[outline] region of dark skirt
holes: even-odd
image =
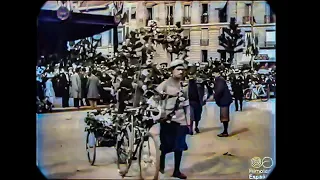
[[[229,122],[230,118],[229,117],[229,106],[223,106],[225,107],[220,107],[220,121],[223,122]]]
[[[188,132],[188,127],[186,126],[182,126],[178,123],[174,122],[168,123],[164,122],[160,124],[160,142],[161,142],[160,146],[160,150],[164,153],[168,153],[176,151],[184,151],[188,149],[188,147],[186,141],[186,135]]]

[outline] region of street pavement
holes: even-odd
[[[187,142],[190,150],[184,152],[181,167],[181,171],[188,176],[188,179],[248,179],[249,175],[249,169],[253,169],[251,162],[251,158],[256,157],[271,157],[275,165],[275,98],[267,102],[244,102],[244,110],[241,112],[235,112],[233,103],[230,109],[230,119],[229,132],[230,136],[226,138],[221,138],[216,136],[224,129],[219,120],[219,110],[217,106],[214,102],[210,102],[205,106],[200,123],[200,129],[201,133],[191,136],[187,136]],[[116,165],[116,152],[114,148],[101,147],[97,148],[97,156],[95,166],[91,166],[88,162],[85,147],[85,138],[86,134],[84,131],[85,126],[84,119],[86,115],[86,111],[77,111],[73,112],[63,112],[48,114],[41,114],[37,115],[37,164],[41,171],[47,178],[60,179],[121,179],[118,173]],[[171,153],[166,156],[166,172],[162,179],[175,179],[170,177],[172,175],[174,164],[174,155]],[[137,179],[138,171],[138,167],[137,163],[133,163],[128,175],[125,179]],[[151,131],[156,134],[159,126],[155,126]]]

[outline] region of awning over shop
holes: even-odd
[[[47,10],[41,10],[38,19],[38,50],[41,52],[45,51],[47,55],[47,53],[60,52],[66,49],[66,42],[92,36],[114,28],[118,25],[114,21],[114,17],[112,16],[97,15],[80,13],[71,13],[69,18],[65,21],[61,21],[57,16],[57,11]]]

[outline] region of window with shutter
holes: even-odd
[[[136,7],[131,7],[131,19],[136,19]]]
[[[190,9],[190,5],[184,5],[184,11],[183,24],[190,24],[191,22]]]
[[[190,41],[191,37],[190,39],[190,33],[191,33],[190,29],[184,29],[183,34],[183,35],[188,37],[188,43],[190,46]]]
[[[208,46],[209,44],[209,32],[208,28],[204,28],[201,30],[201,34],[200,45],[203,46]]]
[[[265,43],[266,47],[275,46],[276,42],[276,32],[274,31],[266,31],[266,39]]]
[[[200,51],[203,53],[201,53],[202,55],[201,59],[202,61],[203,62],[207,62],[208,60],[208,52],[209,51],[205,50]]]
[[[201,32],[201,39],[208,39],[209,35],[208,28],[203,28]]]
[[[124,37],[123,39],[123,28],[118,28],[118,43],[122,45],[123,41]]]
[[[174,10],[173,5],[167,5],[166,8],[166,25],[173,25],[174,21]]]
[[[126,22],[129,23],[129,9],[127,9],[126,12],[127,15]]]

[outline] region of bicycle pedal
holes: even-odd
[[[137,157],[132,157],[132,160],[137,160]]]

